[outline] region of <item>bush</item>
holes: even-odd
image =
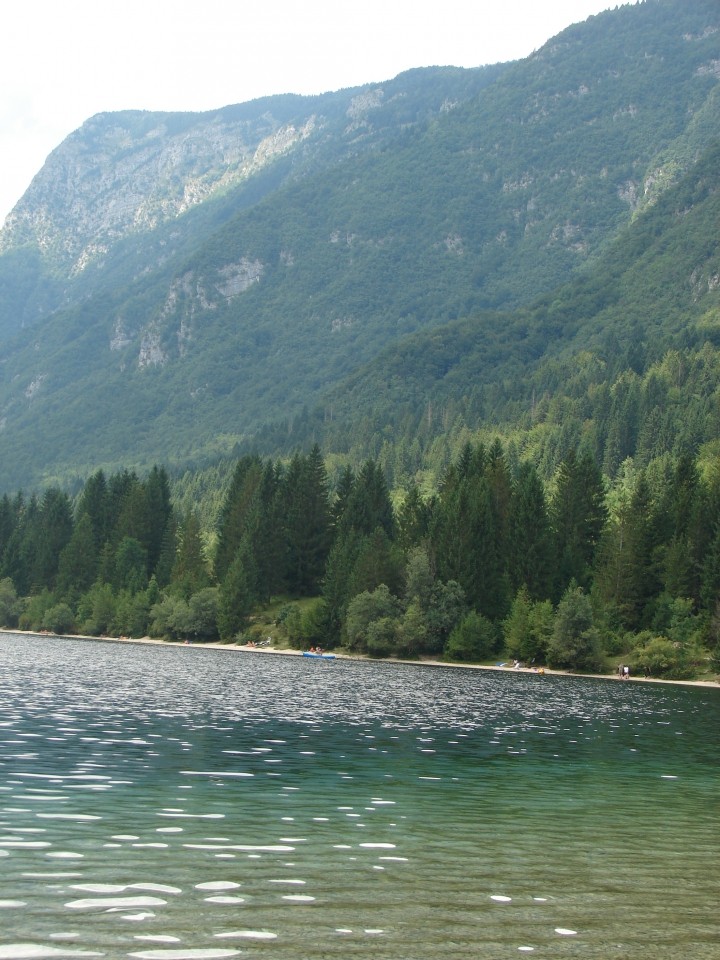
[[[198,641],[211,641],[218,638],[218,587],[206,587],[192,594],[188,602],[187,613],[187,618],[184,624],[184,632]]]
[[[394,653],[397,634],[397,621],[389,617],[384,617],[369,624],[366,636],[366,648],[369,655],[380,658],[390,657]]]
[[[202,589],[191,595],[188,601],[174,595],[167,595],[152,607],[150,614],[150,636],[163,637],[175,640],[192,638],[202,642],[216,639],[218,635],[217,623],[218,619],[218,590],[215,586]],[[232,639],[224,635],[222,639]]]
[[[381,584],[373,591],[365,591],[355,596],[349,604],[346,622],[346,629],[348,645],[351,649],[368,650],[369,627],[373,622],[388,618],[393,619],[400,614],[400,604],[397,598],[392,595],[385,584]]]
[[[74,617],[73,612],[67,603],[59,603],[48,609],[45,614],[42,624],[43,629],[59,634],[64,634],[72,631],[74,624]]]
[[[56,601],[54,596],[49,590],[44,589],[41,593],[31,596],[28,600],[24,611],[20,614],[19,621],[19,628],[24,630],[52,629],[44,626],[44,620],[47,612],[55,605]]]
[[[319,645],[331,648],[337,646],[338,638],[330,629],[328,605],[323,599],[319,599],[306,609],[302,616],[301,629],[301,637],[304,645],[310,646]]]
[[[427,648],[428,628],[425,615],[417,600],[412,600],[408,606],[402,620],[396,626],[396,650],[398,657],[415,658]]]
[[[281,609],[278,615],[278,621],[284,629],[290,646],[297,649],[302,649],[305,645],[303,633],[303,618],[301,609],[298,604],[293,603],[291,604],[285,604]]]
[[[663,636],[654,636],[646,632],[640,636],[644,642],[634,650],[629,659],[629,665],[634,672],[647,676],[662,677],[670,679],[687,679],[694,675],[694,648],[688,648],[677,642]]]
[[[17,625],[19,615],[22,608],[22,604],[17,595],[13,582],[10,578],[5,578],[0,581],[0,626],[8,627],[12,627]]]
[[[445,651],[446,657],[451,660],[473,662],[485,660],[492,657],[497,651],[499,637],[498,631],[491,621],[472,610],[451,633]]]
[[[176,640],[182,638],[187,615],[187,604],[182,598],[170,595],[166,595],[153,606],[150,612],[150,623],[149,632],[152,637],[161,637]]]
[[[93,636],[109,633],[116,616],[117,601],[110,585],[105,583],[97,583],[85,594],[81,598],[78,604],[76,620],[80,626],[81,633]]]
[[[590,600],[581,587],[572,584],[566,591],[558,606],[552,637],[548,645],[547,658],[550,666],[577,670],[595,671],[602,668],[603,662],[599,633],[593,624],[593,614]]]

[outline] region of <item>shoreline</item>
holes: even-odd
[[[0,633],[30,636],[76,640],[159,646],[193,647],[233,652],[286,656],[302,656],[302,651],[289,648],[259,647],[246,644],[222,643],[217,641],[205,642],[171,641],[147,637],[138,638],[120,637],[106,635],[96,636],[69,634],[59,634],[7,629],[0,629]],[[539,674],[538,670],[526,667],[517,668],[511,665],[466,663],[437,660],[432,658],[411,660],[393,658],[381,659],[345,652],[335,654],[335,659],[362,662],[430,666],[440,668],[457,668],[470,670],[491,671],[514,674]],[[649,677],[630,676],[627,682],[690,686],[720,690],[720,676],[714,680],[678,680]],[[616,673],[580,673],[543,667],[543,675],[585,679],[622,680]]]

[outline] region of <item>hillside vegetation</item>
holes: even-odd
[[[501,433],[511,458],[531,457],[548,480],[571,448],[588,448],[611,476],[629,455],[649,459],[713,442],[716,275],[713,168],[719,104],[720,12],[714,0],[646,0],[572,26],[524,61],[476,70],[414,70],[392,81],[318,98],[272,98],[203,115],[112,114],[93,118],[51,156],[1,234],[0,404],[4,489],[82,482],[96,470],[195,467],[256,448],[273,457],[320,440],[332,469],[378,456],[393,486],[419,480],[430,489],[466,441]],[[70,169],[82,171],[64,190],[54,190]]]
[[[571,450],[586,449],[611,478],[628,457],[644,469],[660,458],[701,450],[715,456],[720,438],[720,356],[720,243],[713,227],[720,218],[720,147],[712,146],[683,178],[634,220],[582,276],[512,313],[485,313],[408,337],[327,393],[322,405],[299,420],[289,438],[283,424],[263,432],[254,443],[273,451],[316,439],[354,461],[369,451],[381,461],[393,485],[403,486],[427,472],[434,487],[448,462],[468,440],[502,434],[510,443],[511,457],[530,457],[547,480]]]
[[[370,459],[356,472],[347,467],[331,490],[320,448],[282,463],[247,455],[236,462],[219,514],[212,547],[203,536],[196,512],[180,513],[172,503],[166,470],[154,468],[145,479],[127,471],[106,477],[101,470],[88,480],[74,503],[56,487],[28,500],[21,494],[0,500],[0,624],[36,630],[235,642],[272,635],[297,647],[337,647],[374,656],[431,657],[473,662],[512,658],[528,664],[592,671],[614,670],[617,659],[648,675],[675,678],[712,675],[720,665],[720,471],[702,476],[694,459],[684,456],[664,476],[628,468],[608,490],[590,454],[571,454],[560,464],[549,492],[529,461],[511,467],[500,441],[467,447],[445,472],[438,495],[425,500],[414,486],[394,508],[382,469]],[[271,624],[256,617],[270,606],[276,611]]]

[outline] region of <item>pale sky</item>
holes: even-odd
[[[6,0],[3,6],[0,69],[0,224],[26,189],[50,152],[69,134],[95,113],[126,109],[169,110],[208,110],[277,93],[311,94],[390,79],[405,69],[433,65],[475,66],[523,58],[567,26],[616,5],[608,0],[354,0],[194,0]]]

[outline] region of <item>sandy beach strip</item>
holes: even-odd
[[[720,676],[714,680],[675,680],[662,678],[630,676],[627,682],[614,673],[596,674],[580,673],[543,667],[539,669],[524,667],[516,667],[512,664],[478,664],[423,658],[411,660],[392,658],[379,659],[334,648],[332,652],[336,660],[350,660],[358,662],[428,666],[439,668],[454,668],[541,676],[545,675],[585,679],[604,679],[625,682],[667,684],[702,687],[720,690]],[[105,635],[97,636],[70,634],[56,634],[45,632],[25,631],[2,628],[0,634],[20,635],[88,641],[144,645],[192,647],[198,649],[210,649],[228,652],[277,656],[302,656],[303,651],[290,648],[264,647],[248,644],[189,641],[172,641],[149,637],[135,638]]]

